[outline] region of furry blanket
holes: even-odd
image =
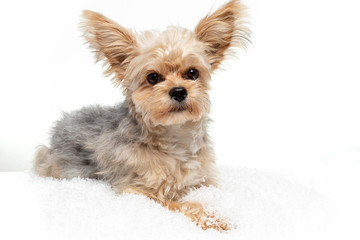
[[[186,218],[180,213],[171,212],[143,196],[128,194],[118,195],[113,192],[108,184],[100,181],[86,179],[58,180],[50,178],[41,178],[29,172],[0,173],[1,191],[1,235],[8,239],[77,239],[198,239],[243,239],[325,239],[324,236],[334,236],[330,226],[334,226],[335,212],[334,207],[329,200],[323,197],[315,191],[288,180],[275,173],[258,171],[252,169],[220,166],[222,182],[221,188],[205,187],[193,191],[185,198],[189,200],[196,200],[204,203],[237,226],[227,233],[220,233],[214,230],[204,231]]]

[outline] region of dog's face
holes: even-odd
[[[132,102],[135,107],[135,111],[146,121],[154,125],[167,125],[178,124],[190,121],[198,121],[204,114],[209,112],[210,104],[208,95],[210,75],[219,65],[225,57],[230,47],[237,46],[245,46],[249,33],[242,20],[242,7],[237,0],[232,0],[216,11],[202,19],[193,31],[178,27],[170,27],[163,32],[153,31],[147,31],[140,35],[135,34],[129,30],[122,27],[111,20],[95,12],[85,11],[83,15],[85,20],[82,25],[85,31],[85,38],[95,50],[98,60],[104,60],[109,65],[105,73],[110,74],[115,73],[115,83],[122,83],[127,100]]]
[[[199,120],[203,114],[209,111],[209,99],[208,94],[211,66],[207,60],[205,53],[204,44],[197,39],[195,34],[189,30],[172,27],[161,33],[151,32],[147,32],[138,38],[138,47],[140,54],[135,57],[130,63],[125,72],[124,83],[131,94],[131,98],[136,107],[136,111],[142,113],[144,118],[149,118],[154,124],[168,125],[182,123],[190,120],[195,121]]]

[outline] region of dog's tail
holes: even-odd
[[[60,178],[60,169],[57,163],[58,162],[53,160],[56,160],[51,158],[53,158],[48,147],[44,145],[40,145],[37,149],[36,155],[34,160],[33,167],[34,172],[40,176],[45,177],[49,177]]]

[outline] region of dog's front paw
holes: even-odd
[[[203,205],[197,202],[185,202],[180,204],[180,206],[179,210],[184,213],[184,215],[193,221],[204,230],[210,229],[214,229],[219,231],[221,232],[228,231],[233,228],[235,226],[231,224],[225,219],[216,215],[215,212],[210,212],[204,209]]]
[[[230,230],[235,227],[233,224],[232,224],[227,220],[221,217],[216,216],[215,213],[205,213],[197,223],[197,225],[201,226],[201,228],[205,230],[209,229],[213,229],[217,230],[221,232],[225,232]]]

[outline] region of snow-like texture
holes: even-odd
[[[29,173],[0,173],[1,195],[1,235],[9,239],[80,239],[194,239],[239,239],[243,240],[252,239],[325,239],[324,236],[331,235],[329,231],[335,216],[330,202],[311,189],[302,186],[274,173],[266,172],[244,168],[229,167],[221,166],[221,173],[222,183],[220,188],[205,187],[192,191],[185,199],[190,200],[196,200],[206,204],[220,215],[228,219],[237,227],[226,233],[220,233],[214,230],[204,231],[191,222],[180,213],[171,212],[143,196],[128,194],[119,195],[113,192],[109,185],[103,182],[89,179],[57,180],[49,178],[41,178]]]

